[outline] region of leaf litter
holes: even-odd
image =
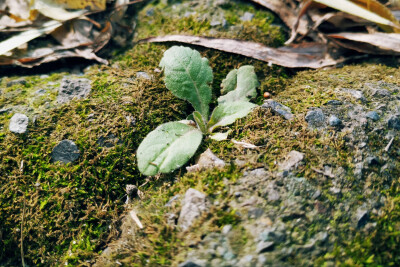
[[[122,25],[122,18],[127,10],[127,6],[146,0],[131,1],[127,0],[115,0],[106,5],[106,0],[36,0],[32,1],[22,0],[7,0],[0,4],[0,32],[2,40],[0,44],[0,65],[15,65],[29,68],[64,58],[78,57],[96,61],[103,64],[108,64],[107,60],[95,54],[105,47],[111,39],[118,38],[118,43],[125,43],[128,36],[133,30],[126,31],[126,26]],[[42,39],[38,42],[31,43],[30,41],[49,34],[56,42],[50,38]],[[103,12],[102,17],[96,14]],[[119,31],[120,26],[125,29]]]
[[[253,2],[270,10],[277,14],[292,34],[283,47],[273,48],[260,43],[239,40],[181,35],[170,35],[146,38],[138,42],[178,42],[205,47],[253,58],[270,63],[290,68],[319,68],[337,65],[351,59],[362,58],[365,54],[384,55],[398,55],[400,44],[400,24],[394,12],[398,6],[398,1],[387,1],[383,4],[375,0],[338,0],[334,1],[324,0],[287,0],[283,1],[277,0],[252,0]],[[359,30],[354,33],[354,29]]]

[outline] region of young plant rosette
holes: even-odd
[[[151,176],[160,173],[169,173],[187,163],[194,156],[205,134],[216,140],[225,140],[230,132],[213,132],[220,127],[229,125],[249,114],[256,105],[248,101],[256,96],[256,89],[259,84],[253,66],[243,66],[230,72],[221,84],[221,90],[222,96],[218,98],[218,104],[209,117],[209,111],[212,94],[211,85],[213,77],[212,70],[206,58],[202,58],[199,52],[188,47],[174,46],[165,52],[160,64],[164,72],[166,86],[174,95],[191,103],[195,111],[190,116],[194,121],[188,120],[169,122],[161,125],[147,135],[140,145],[137,151],[138,169],[145,175]]]

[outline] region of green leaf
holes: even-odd
[[[256,97],[257,94],[256,89],[259,85],[259,83],[256,75],[253,66],[246,65],[239,68],[236,73],[236,78],[235,74],[232,70],[226,78],[222,83],[223,89],[222,91],[226,91],[231,89],[234,83],[236,87],[235,90],[231,91],[224,95],[218,98],[218,102],[221,103],[239,101],[247,101],[252,98]],[[237,80],[234,82],[235,78]]]
[[[201,57],[200,53],[195,50],[186,47],[178,46],[173,46],[165,52],[163,57],[160,63],[160,67],[163,68],[165,75],[165,82],[166,86],[175,96],[188,101],[192,104],[195,110],[199,112],[204,118],[208,118],[209,110],[209,104],[211,100],[211,90],[210,85],[213,78],[212,70],[208,63],[207,59]]]
[[[202,138],[202,133],[197,128],[178,122],[170,122],[161,125],[147,135],[140,145],[137,151],[138,165],[140,172],[150,176],[159,173],[168,173],[182,166],[193,156],[201,142]]]
[[[210,133],[216,128],[221,126],[225,126],[233,123],[235,120],[246,116],[256,105],[247,101],[238,101],[234,102],[229,102],[223,103],[217,106],[214,110],[211,116],[210,120],[208,124],[208,130]]]
[[[220,132],[211,134],[210,137],[210,138],[214,140],[219,141],[227,140],[227,138],[229,134],[232,130],[229,130],[225,132]]]
[[[193,117],[201,131],[204,133],[207,133],[207,128],[206,123],[203,117],[199,112],[195,111],[193,113]]]
[[[236,88],[237,80],[237,69],[233,69],[235,70],[230,71],[224,80],[222,81],[221,86],[221,94],[225,94],[229,92],[234,90]]]

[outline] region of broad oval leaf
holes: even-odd
[[[232,85],[235,84],[235,90],[231,91],[224,95],[218,98],[219,103],[239,101],[247,101],[252,98],[256,97],[257,94],[256,89],[259,85],[259,83],[253,66],[246,65],[248,66],[243,66],[238,69],[235,76],[235,73],[231,71],[228,75],[226,79],[223,81],[222,86],[225,86],[225,90],[228,90],[232,88]],[[233,81],[233,79],[237,79],[235,83]]]
[[[193,156],[201,142],[202,138],[202,133],[197,128],[178,122],[170,122],[161,125],[147,135],[140,145],[137,151],[138,167],[141,173],[151,176],[161,172],[162,173],[168,173],[182,166]]]
[[[233,123],[237,119],[244,117],[251,112],[251,111],[256,105],[247,101],[236,101],[234,102],[229,102],[223,103],[217,106],[214,110],[211,116],[210,120],[208,124],[208,131],[211,133],[215,128],[228,125]]]
[[[221,94],[225,94],[235,89],[237,84],[237,69],[232,69],[234,70],[231,70],[221,84]]]
[[[213,78],[212,70],[206,58],[202,58],[199,52],[190,48],[181,46],[173,46],[165,52],[163,57],[160,63],[160,67],[163,68],[165,75],[165,82],[166,86],[175,96],[188,101],[193,105],[194,109],[201,113],[204,118],[208,118],[209,108],[209,104],[211,100],[211,92],[210,84]]]

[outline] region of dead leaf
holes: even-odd
[[[65,8],[72,9],[88,9],[93,11],[98,10],[105,10],[106,6],[106,0],[50,0],[55,4],[56,4],[60,5]]]
[[[253,58],[270,63],[291,68],[319,68],[334,65],[344,60],[336,60],[331,57],[327,47],[325,44],[317,43],[305,43],[292,46],[277,48],[273,48],[265,46],[259,43],[229,39],[222,39],[206,37],[201,37],[181,35],[169,35],[161,37],[155,37],[141,40],[140,42],[178,42],[201,46],[227,52],[241,55]]]
[[[379,32],[373,33],[359,33],[346,32],[342,33],[328,34],[327,36],[340,40],[347,40],[355,43],[348,43],[347,44],[342,43],[342,45],[346,47],[360,52],[376,54],[396,55],[400,55],[400,34],[394,33],[383,33]],[[365,44],[363,47],[360,43]],[[369,45],[372,47],[366,46],[365,45]]]

